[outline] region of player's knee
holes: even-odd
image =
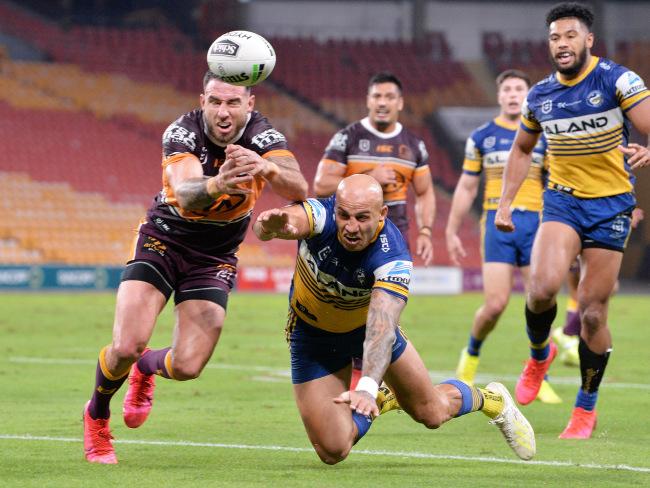
[[[604,325],[605,319],[605,309],[599,304],[596,305],[592,304],[581,308],[581,320],[583,329],[588,337],[594,334]]]
[[[176,361],[172,360],[172,368],[174,379],[181,381],[193,380],[199,377],[203,369],[203,364],[194,363],[185,361]]]
[[[449,406],[447,400],[442,404],[435,403],[437,404],[422,405],[417,407],[410,412],[411,417],[417,422],[422,424],[429,429],[436,429],[438,428],[449,419],[448,412]]]
[[[531,310],[535,311],[536,307],[544,307],[553,300],[556,295],[558,290],[552,286],[542,282],[536,282],[531,279],[531,282],[529,287],[528,300]]]
[[[346,459],[353,445],[349,443],[342,443],[340,444],[327,445],[319,444],[314,444],[314,447],[318,456],[324,464],[332,465],[336,464]]]
[[[127,361],[134,362],[138,360],[146,347],[146,342],[132,341],[114,341],[111,348],[111,352],[118,362]]]
[[[491,298],[485,303],[484,308],[484,313],[488,319],[488,320],[492,321],[498,319],[501,315],[507,306],[508,300],[500,297],[496,298]]]

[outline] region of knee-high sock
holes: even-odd
[[[110,417],[110,409],[109,407],[111,399],[127,378],[130,368],[122,372],[115,376],[111,374],[106,365],[105,356],[106,350],[108,346],[105,346],[100,352],[96,370],[95,388],[88,408],[88,412],[93,419]]]
[[[150,350],[144,353],[137,362],[138,368],[143,374],[156,374],[168,378],[174,379],[173,371],[171,365],[171,347],[158,350]]]
[[[533,313],[526,304],[525,311],[527,332],[530,342],[531,357],[539,361],[547,360],[550,352],[549,337],[551,326],[557,313],[557,304],[554,304],[550,309],[540,313]]]
[[[594,410],[597,399],[599,386],[601,382],[612,350],[609,350],[603,354],[597,354],[590,350],[582,338],[580,338],[578,352],[579,350],[581,377],[581,387],[577,395],[575,406],[584,408],[589,411]]]

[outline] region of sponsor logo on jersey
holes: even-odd
[[[278,131],[274,129],[268,129],[256,135],[252,138],[251,142],[257,146],[262,149],[277,143],[287,141],[284,135]]]
[[[332,138],[327,146],[326,151],[332,150],[345,151],[347,146],[347,141],[348,137],[345,133],[337,132]]]
[[[376,152],[383,153],[392,153],[393,150],[393,146],[389,144],[380,144],[375,147]]]
[[[365,152],[369,151],[370,149],[370,141],[367,139],[360,139],[359,142],[359,150]]]
[[[562,109],[576,105],[578,105],[583,102],[581,101],[583,100],[575,100],[577,101],[567,102],[558,102],[557,105],[558,108]]]
[[[358,268],[354,273],[355,278],[361,285],[365,285],[366,283],[366,279],[365,270],[362,268]]]
[[[552,111],[553,105],[553,101],[550,99],[546,99],[548,100],[543,101],[541,105],[541,110],[543,114],[548,114]]]
[[[560,127],[557,123],[544,124],[544,132],[548,134],[555,135],[587,131],[590,129],[595,129],[607,126],[608,122],[608,117],[603,116],[586,119],[577,122],[571,122],[565,129]]]
[[[328,246],[327,246],[322,249],[318,251],[318,258],[322,261],[326,259],[327,257],[331,252],[331,248]]]
[[[422,161],[427,161],[428,159],[428,153],[426,149],[426,145],[425,145],[424,141],[419,141],[418,146],[418,148],[421,154]]]
[[[611,65],[605,62],[600,62],[599,64],[600,68],[608,71],[611,70]]]
[[[221,55],[223,56],[236,57],[240,46],[236,43],[228,39],[224,39],[224,40],[220,42],[213,45],[211,49],[210,54]]]
[[[381,249],[383,253],[389,252],[391,248],[386,234],[381,234],[379,237],[380,241]]]
[[[191,152],[196,149],[196,144],[197,134],[177,124],[172,124],[167,129],[163,135],[163,144],[167,144],[176,143],[181,144],[188,148]]]
[[[602,105],[604,100],[603,96],[601,92],[597,90],[594,90],[589,93],[586,100],[587,100],[588,105],[589,105],[596,108]]]

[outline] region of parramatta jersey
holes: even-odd
[[[252,190],[251,194],[233,195],[223,195],[206,208],[198,211],[185,211],[180,207],[166,176],[165,168],[191,154],[198,158],[203,168],[203,174],[207,177],[215,176],[225,161],[225,147],[215,144],[206,133],[202,111],[197,109],[182,116],[170,125],[163,134],[162,146],[163,188],[155,198],[147,214],[146,222],[139,228],[142,233],[184,245],[207,254],[234,253],[245,236],[253,208],[266,182],[258,175],[246,186]],[[255,111],[248,116],[247,122],[234,143],[251,150],[266,158],[276,155],[290,155],[284,135],[273,128],[259,112]]]
[[[497,208],[501,193],[504,169],[516,134],[517,124],[511,124],[498,117],[476,129],[467,140],[465,150],[465,158],[463,164],[463,172],[468,174],[475,175],[485,174],[484,210],[492,210]],[[542,135],[533,151],[532,162],[528,173],[513,202],[511,207],[533,211],[538,211],[542,210],[543,173],[545,166],[546,141]]]
[[[345,165],[346,171],[345,176],[369,172],[379,165],[384,164],[394,170],[396,175],[396,183],[383,186],[384,202],[389,208],[388,216],[400,229],[408,228],[406,201],[409,185],[415,174],[425,174],[429,177],[428,155],[424,142],[398,123],[392,133],[383,133],[374,128],[367,117],[351,124],[334,135],[326,149],[321,162],[325,164]]]
[[[554,73],[538,83],[530,90],[522,110],[521,127],[532,133],[543,132],[547,139],[550,171],[549,186],[565,191],[582,198],[592,198],[616,195],[633,191],[634,178],[623,154],[616,146],[627,144],[628,132],[626,112],[650,95],[642,79],[635,73],[607,59],[592,56],[586,71],[575,80],[563,81]]]
[[[308,216],[311,232],[307,239],[299,241],[298,255],[290,293],[290,306],[300,318],[312,326],[332,332],[341,333],[350,331],[365,325],[371,296],[372,289],[379,289],[407,301],[412,267],[412,261],[405,242],[397,227],[388,218],[380,225],[372,242],[366,249],[356,252],[347,251],[338,241],[334,210],[335,196],[325,199],[310,199],[302,204]]]

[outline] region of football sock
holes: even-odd
[[[109,407],[111,399],[127,378],[130,370],[130,366],[125,372],[122,372],[115,376],[110,373],[106,365],[105,358],[105,353],[108,345],[100,351],[99,358],[96,369],[96,375],[95,386],[88,409],[90,417],[94,419],[101,418],[105,419],[110,417],[110,409]]]
[[[502,395],[491,391],[486,389],[478,388],[478,392],[479,391],[483,398],[483,404],[480,410],[487,416],[492,419],[493,419],[502,413],[505,403]]]
[[[466,414],[483,409],[484,403],[484,399],[483,390],[469,385],[459,380],[451,379],[443,382],[440,384],[445,384],[452,385],[460,391],[462,402],[461,407],[454,417],[459,417]]]
[[[144,353],[137,362],[138,368],[143,374],[155,374],[167,378],[174,379],[171,363],[171,347],[158,350],[150,350]]]
[[[356,412],[352,412],[352,418],[357,427],[357,435],[355,440],[355,444],[367,433],[371,425],[373,420],[371,415],[363,415]]]
[[[591,351],[584,340],[580,337],[578,352],[579,350],[581,377],[581,387],[578,393],[575,406],[584,408],[586,410],[590,411],[594,409],[598,394],[598,389],[603,377],[604,371],[607,365],[609,357],[611,353],[611,349],[603,354],[597,354]]]
[[[580,321],[577,302],[570,297],[567,304],[566,320],[563,328],[563,332],[565,335],[574,336],[579,335],[581,326]]]
[[[483,340],[479,340],[474,337],[474,336],[470,334],[469,343],[468,341],[467,351],[469,355],[475,356],[479,356],[481,347],[483,342]]]
[[[527,328],[527,332],[530,342],[531,357],[536,360],[541,361],[546,360],[550,354],[549,336],[552,323],[555,318],[557,311],[557,304],[554,304],[550,309],[538,314],[531,311],[526,304],[525,313]]]

